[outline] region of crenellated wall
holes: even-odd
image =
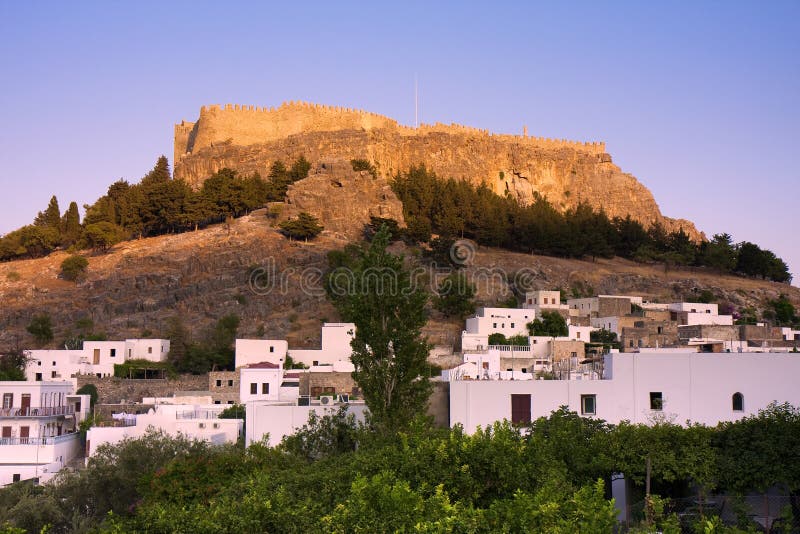
[[[323,105],[299,101],[292,101],[275,108],[233,104],[202,106],[197,123],[183,121],[175,126],[175,162],[198,150],[225,143],[242,146],[263,143],[302,133],[344,130],[362,130],[387,129],[395,131],[404,136],[422,136],[433,133],[493,138],[501,142],[508,142],[551,149],[566,148],[597,154],[605,153],[605,144],[601,142],[583,142],[519,135],[495,134],[487,130],[456,124],[422,124],[417,128],[400,125],[397,121],[378,114],[350,108]]]

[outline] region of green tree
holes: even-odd
[[[714,235],[711,241],[704,242],[701,246],[700,255],[700,262],[704,265],[723,272],[730,272],[736,267],[737,261],[737,251],[733,244],[731,235],[725,233]]]
[[[69,246],[77,242],[81,233],[80,216],[77,203],[71,202],[62,219],[61,225],[62,229],[62,244],[65,246]]]
[[[604,329],[594,330],[590,332],[590,341],[594,343],[601,343],[605,345],[614,345],[618,342],[616,333],[602,328]]]
[[[438,293],[434,301],[435,308],[447,316],[462,319],[474,313],[476,304],[474,299],[476,290],[474,284],[471,283],[462,271],[456,270],[441,281],[438,287]]]
[[[56,236],[56,241],[60,243],[61,227],[61,214],[58,202],[56,196],[52,196],[49,202],[48,206],[44,212],[39,212],[34,221],[34,225],[37,226],[47,228],[52,230]]]
[[[386,251],[391,235],[386,227],[382,227],[369,245],[358,251],[350,269],[342,267],[331,273],[334,278],[347,280],[346,287],[328,285],[329,294],[344,320],[355,323],[356,328],[351,359],[355,367],[353,377],[361,389],[376,425],[387,429],[402,428],[418,414],[423,413],[431,388],[427,376],[427,359],[429,347],[420,330],[426,324],[425,304],[428,297],[412,280],[400,257]]]
[[[26,381],[25,370],[28,358],[23,351],[18,349],[4,353],[0,355],[0,381]]]
[[[52,322],[50,316],[46,313],[33,316],[33,317],[26,329],[34,338],[39,344],[43,345],[53,340]]]
[[[141,181],[142,185],[147,186],[166,183],[171,180],[171,175],[168,160],[163,154],[158,158],[154,167]]]
[[[551,312],[543,311],[541,317],[536,319],[527,325],[530,336],[545,336],[560,337],[567,336],[569,332],[565,319],[558,312]]]
[[[774,319],[777,324],[785,326],[792,326],[798,322],[798,318],[795,313],[795,308],[785,294],[781,294],[777,299],[768,300],[768,306],[770,314]]]
[[[87,224],[84,230],[83,237],[86,243],[90,248],[101,251],[106,251],[114,245],[124,239],[124,230],[116,224],[105,221],[95,223]]]
[[[98,402],[99,394],[97,388],[94,384],[88,383],[80,387],[76,392],[77,395],[90,395],[90,406],[92,407]]]
[[[290,238],[307,240],[315,237],[323,230],[323,226],[319,224],[319,220],[315,217],[305,212],[301,212],[297,218],[285,221],[279,224],[281,231]]]
[[[61,266],[61,275],[65,280],[77,282],[85,279],[88,266],[88,261],[85,257],[78,255],[72,255],[62,261]]]

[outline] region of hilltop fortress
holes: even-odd
[[[424,164],[442,177],[468,180],[476,184],[484,182],[500,195],[510,194],[523,203],[531,203],[537,194],[545,197],[559,209],[566,209],[583,202],[605,210],[609,216],[631,216],[648,226],[659,221],[668,231],[682,228],[695,239],[702,237],[691,222],[663,217],[649,190],[631,175],[622,172],[611,160],[603,142],[583,142],[519,135],[500,134],[456,124],[423,124],[417,128],[405,126],[390,118],[365,111],[300,102],[288,102],[276,108],[234,105],[202,106],[198,121],[175,124],[174,159],[175,175],[196,187],[221,168],[228,167],[247,174],[258,171],[264,177],[273,161],[280,159],[287,162],[303,155],[312,162],[335,159],[365,159],[375,163],[384,179],[415,165]]]

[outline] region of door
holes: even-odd
[[[511,420],[513,424],[527,424],[531,422],[531,394],[511,394]]]
[[[2,429],[2,441],[7,444],[7,440],[11,438],[11,430],[12,430],[10,426],[3,426]]]
[[[30,409],[31,403],[31,394],[21,394],[21,409],[20,413],[24,415],[29,415],[28,413]]]
[[[21,426],[20,429],[20,444],[27,444],[30,433],[30,427],[28,426]]]
[[[93,354],[93,364],[96,365],[100,363],[100,349],[94,349]]]

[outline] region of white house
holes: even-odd
[[[280,395],[281,386],[283,379],[284,371],[280,365],[270,362],[262,362],[258,363],[252,363],[240,369],[240,401],[243,405],[253,400],[275,401],[281,400]]]
[[[268,436],[268,445],[273,446],[279,444],[284,437],[294,433],[308,422],[309,416],[312,412],[321,417],[335,413],[342,404],[333,402],[325,406],[318,401],[311,401],[309,405],[299,405],[295,402],[279,402],[251,401],[246,404],[246,424],[245,441],[246,447],[255,442],[259,442]],[[344,403],[348,412],[354,415],[358,421],[363,422],[367,408],[363,401],[357,402]]]
[[[523,304],[523,308],[535,310],[539,315],[543,311],[549,311],[568,310],[569,306],[565,304],[561,304],[560,290],[537,290],[527,292],[525,296],[525,300]]]
[[[286,357],[288,349],[288,342],[284,340],[241,339],[236,339],[235,344],[235,367],[239,368],[250,364],[268,361],[282,367]]]
[[[188,439],[207,441],[213,444],[235,443],[242,432],[243,419],[222,419],[218,417],[223,408],[218,405],[208,404],[179,404],[180,397],[174,397],[174,404],[158,404],[145,414],[116,414],[112,426],[94,426],[87,431],[86,446],[86,454],[87,458],[95,454],[101,445],[118,443],[125,439],[136,439],[145,435],[148,430],[160,430],[171,436],[182,436]]]
[[[351,342],[355,334],[355,325],[351,323],[324,323],[321,332],[321,349],[289,349],[288,354],[293,360],[307,366],[328,365],[345,362],[349,363],[352,352]]]
[[[733,317],[730,315],[718,315],[718,304],[708,303],[677,302],[669,304],[669,309],[673,319],[677,321],[679,325],[733,325]]]
[[[797,386],[797,378],[800,374],[800,357],[791,354],[675,353],[613,353],[605,356],[602,380],[534,380],[530,381],[490,380],[457,380],[450,383],[450,425],[461,424],[469,432],[504,419],[524,423],[549,414],[563,405],[578,413],[616,423],[625,420],[641,424],[665,419],[682,425],[688,421],[710,425],[733,420],[756,413],[774,401],[800,406],[800,390]]]
[[[99,377],[106,376],[113,376],[115,364],[119,364],[131,359],[142,359],[157,362],[166,361],[170,348],[170,341],[165,339],[127,339],[123,341],[85,341],[81,350],[30,350],[25,352],[29,359],[26,366],[26,378],[33,381],[56,380],[65,380],[80,374],[93,374]]]
[[[61,468],[80,454],[82,447],[77,431],[79,423],[88,416],[90,400],[88,395],[75,395],[72,383],[68,381],[2,381],[0,387],[3,403],[0,412],[0,485],[5,485],[15,481],[37,478],[41,481],[46,481],[53,477]]]
[[[528,336],[527,324],[535,319],[536,311],[532,309],[516,308],[479,308],[474,317],[467,318],[466,327],[462,334],[462,350],[484,350],[488,345],[488,338],[490,334],[499,333],[507,337],[519,335]]]

